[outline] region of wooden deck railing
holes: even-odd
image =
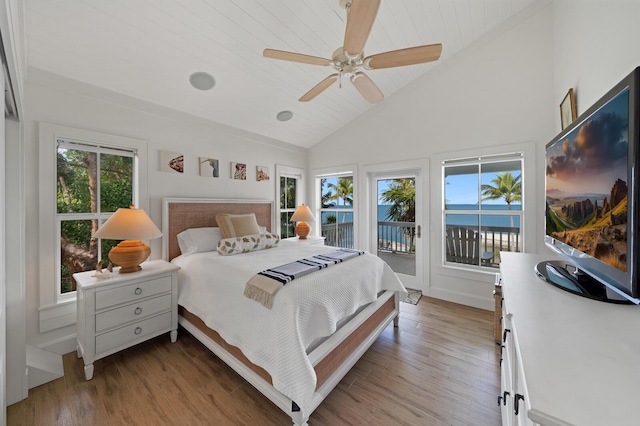
[[[477,263],[483,266],[498,268],[500,261],[499,251],[521,252],[521,231],[519,227],[506,227],[486,226],[480,228],[480,257]],[[467,227],[476,231],[478,227]],[[447,228],[453,227],[455,225],[448,225]]]

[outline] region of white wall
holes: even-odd
[[[607,1],[589,0],[556,0],[553,5],[554,15],[554,34],[555,88],[554,97],[558,105],[571,86],[575,90],[578,116],[592,105],[613,86],[640,65],[640,26],[637,21],[640,14],[640,2],[628,0],[611,0]],[[556,117],[556,129],[560,129],[559,113]]]
[[[150,216],[159,227],[161,226],[161,197],[204,197],[274,199],[276,192],[276,180],[257,182],[255,172],[256,165],[269,167],[273,178],[276,164],[281,164],[306,168],[307,150],[169,110],[46,73],[39,70],[30,69],[26,86],[25,151],[28,166],[38,165],[38,122],[45,122],[148,141],[148,185]],[[38,259],[38,245],[42,243],[38,230],[38,210],[39,206],[38,167],[30,167],[27,171],[25,186],[27,210],[26,217],[26,297],[27,343],[40,346],[56,343],[63,348],[75,334],[75,325],[41,334],[38,329],[39,286]],[[185,171],[183,175],[159,172],[159,150],[181,151],[185,157]],[[200,177],[197,164],[199,156],[219,158],[221,169],[220,178]],[[247,181],[234,181],[229,178],[231,161],[245,162],[248,166]],[[152,258],[161,258],[161,239],[151,241]]]
[[[429,239],[431,256],[430,275],[426,277],[431,295],[492,310],[493,275],[463,272],[441,266],[441,240],[442,230],[439,195],[441,186],[441,167],[437,160],[444,155],[450,158],[467,157],[472,153],[514,150],[510,145],[529,148],[530,166],[542,155],[542,147],[552,137],[556,112],[553,91],[553,23],[551,6],[546,2],[527,9],[450,60],[387,99],[362,116],[310,149],[310,170],[336,164],[336,153],[340,153],[340,162],[362,165],[419,158],[430,158],[431,182],[424,182],[431,198],[431,212],[424,212],[421,223],[431,225]],[[525,225],[535,235],[535,207]],[[528,240],[527,250],[536,250],[537,240]],[[535,189],[535,180],[530,180],[529,189]],[[371,77],[375,81],[375,72],[371,70]]]

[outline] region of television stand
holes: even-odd
[[[543,280],[555,286],[574,294],[600,301],[619,304],[634,304],[630,300],[617,293],[599,281],[569,264],[559,261],[544,261],[538,263],[534,269],[536,274]],[[574,268],[574,271],[569,271],[567,267]]]

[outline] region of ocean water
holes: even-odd
[[[476,215],[449,214],[447,224],[451,225],[474,226],[478,225],[478,219]],[[489,226],[508,227],[512,226],[511,221],[509,216],[490,215],[483,215],[482,226]],[[353,222],[353,213],[349,212],[338,212],[337,217],[338,223],[346,223]],[[388,221],[387,215],[390,205],[378,205],[378,221]],[[456,205],[449,205],[449,210],[475,210],[476,206],[472,205],[454,204]],[[508,206],[498,205],[485,205],[482,209],[486,212],[487,210],[502,211],[506,211]],[[331,212],[322,212],[322,223],[326,223],[327,218],[332,215],[337,216]],[[513,227],[520,227],[520,216],[513,216]],[[514,205],[511,210],[518,213],[521,209],[521,205]]]
[[[487,215],[486,211],[508,211],[507,205],[483,205],[483,213],[481,227],[520,227],[520,216]],[[474,226],[478,226],[478,215],[452,214],[447,214],[447,225]],[[477,210],[477,205],[453,204],[448,206],[450,210]],[[513,205],[511,210],[518,214],[521,210],[521,205]]]
[[[482,218],[482,226],[503,227],[520,227],[520,216],[513,216],[513,225],[511,225],[511,216],[488,215],[484,214]],[[447,225],[473,226],[478,226],[478,215],[451,214],[447,214]],[[387,221],[386,216],[390,206],[388,205],[378,205],[378,221]],[[454,204],[449,206],[449,210],[474,210],[478,207],[474,205]],[[499,205],[484,205],[483,211],[491,210],[496,211],[504,211],[508,210],[507,206]],[[521,205],[514,205],[511,209],[515,212],[521,211]]]

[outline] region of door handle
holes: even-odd
[[[421,226],[419,225],[417,225],[417,238],[421,238]]]

